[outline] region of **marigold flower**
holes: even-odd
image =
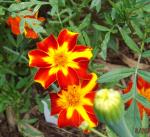
[[[144,97],[148,100],[150,101],[150,83],[144,80],[143,78],[139,76],[137,82],[137,90],[140,95]],[[150,116],[150,109],[148,108],[147,108],[139,102],[137,102],[137,103],[139,110],[141,118],[143,117],[144,111]],[[128,84],[127,88],[123,90],[123,93],[128,93],[131,89],[133,84],[131,80]],[[130,100],[126,103],[128,107],[129,107],[132,102],[132,99]]]
[[[56,93],[50,93],[51,105],[51,115],[59,114],[58,115],[58,126],[60,127],[71,126],[75,127],[79,127],[82,122],[84,121],[88,122],[89,126],[91,127],[95,127],[98,123],[94,113],[93,106],[94,97],[96,92],[94,91],[97,89],[97,85],[96,82],[97,78],[96,74],[92,73],[92,76],[90,80],[84,80],[78,85],[74,84],[72,85],[68,85],[68,88],[65,90],[61,90],[58,94]]]
[[[89,61],[89,60],[92,56],[91,48],[81,45],[76,45],[76,44],[78,33],[74,33],[67,30],[68,29],[63,29],[60,33],[57,39],[57,41],[53,35],[51,35],[42,41],[38,43],[37,44],[38,49],[30,51],[28,55],[29,57],[29,66],[32,67],[38,67],[39,69],[35,76],[34,80],[40,83],[44,88],[48,88],[51,84],[57,80],[60,87],[63,88],[67,88],[67,85],[74,83],[79,84],[79,78],[88,79],[92,76],[91,75],[87,73],[87,69]]]
[[[21,34],[20,29],[20,27],[21,17],[17,16],[15,17],[9,16],[7,20],[7,23],[11,28],[13,34],[17,35]],[[26,23],[25,22],[24,33],[24,34],[26,38],[30,38],[34,39],[38,38],[38,34]],[[37,12],[34,16],[25,16],[22,18],[31,18],[36,19],[42,22],[46,19],[42,17],[38,17],[37,18],[38,14]]]

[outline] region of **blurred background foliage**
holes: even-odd
[[[45,91],[41,86],[33,81],[35,70],[28,67],[28,59],[27,55],[28,51],[36,47],[36,43],[47,36],[52,33],[56,36],[62,28],[67,28],[75,32],[79,32],[79,36],[78,43],[90,46],[93,48],[93,57],[89,65],[89,71],[97,73],[100,77],[98,81],[101,85],[101,87],[108,87],[122,89],[126,86],[122,80],[129,81],[129,76],[134,75],[134,85],[131,92],[128,94],[123,96],[124,101],[126,102],[133,97],[133,103],[127,111],[127,120],[131,129],[147,125],[148,127],[146,113],[143,121],[140,120],[139,113],[136,104],[137,100],[148,107],[150,107],[150,102],[138,95],[136,91],[136,78],[138,74],[146,80],[150,82],[150,43],[150,1],[148,0],[43,0],[39,1],[35,0],[13,0],[15,1],[0,0],[0,57],[0,112],[10,113],[7,108],[11,107],[15,115],[16,122],[19,126],[19,131],[26,136],[30,136],[35,134],[40,131],[33,130],[29,132],[32,132],[28,135],[27,131],[22,132],[24,128],[25,124],[31,124],[37,121],[36,117],[30,117],[26,120],[26,115],[34,106],[38,106],[40,113],[44,113],[43,105],[40,100],[48,100],[48,91],[53,90],[53,86]],[[25,38],[23,35],[16,36],[12,34],[10,28],[7,26],[6,21],[9,16],[19,16],[34,15],[37,11],[39,15],[47,20],[42,24],[37,20],[29,19],[22,19],[20,26],[20,30],[24,30],[24,24],[27,23],[32,27],[34,31],[40,34],[40,38],[35,40]],[[108,136],[112,137],[112,134],[109,132]],[[43,136],[39,132],[39,136]],[[137,134],[133,136],[138,136]]]

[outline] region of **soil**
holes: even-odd
[[[37,128],[38,126],[38,130],[40,130],[43,134],[44,132],[44,137],[88,137],[90,136],[83,133],[83,132],[76,128],[58,128],[56,125],[45,122],[45,121],[42,115],[39,118],[38,116],[38,120],[35,125],[33,126]],[[17,129],[16,129],[12,131],[10,129],[7,122],[6,118],[3,116],[4,117],[0,117],[0,137],[23,137],[18,131]]]

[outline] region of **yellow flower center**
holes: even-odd
[[[54,61],[56,66],[60,66],[65,67],[65,66],[67,63],[68,62],[67,57],[62,51],[61,53],[57,53],[54,57]]]
[[[63,106],[65,108],[71,107],[75,107],[81,104],[81,95],[79,91],[79,86],[74,86],[76,85],[73,86],[69,86],[67,91],[64,91],[64,89],[61,95],[60,94],[60,99],[58,100],[58,104],[59,106]]]
[[[76,86],[70,86],[68,89],[68,94],[66,96],[67,101],[69,106],[78,106],[76,105],[80,104],[80,95],[78,91],[78,87]]]

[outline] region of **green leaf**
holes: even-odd
[[[40,96],[37,94],[35,98],[35,100],[38,106],[39,111],[42,113],[44,112],[44,108],[42,103],[41,100]]]
[[[102,75],[98,80],[99,83],[105,83],[109,82],[118,81],[131,75],[135,72],[135,69],[133,68],[120,68],[122,69],[117,69],[113,71],[108,72]]]
[[[85,31],[82,31],[82,35],[85,41],[86,45],[90,46],[91,45],[90,40],[90,39]]]
[[[145,107],[150,109],[150,101],[144,97],[139,94],[136,94],[136,100],[145,106]]]
[[[86,16],[82,22],[79,26],[80,31],[81,30],[85,28],[90,25],[91,18],[91,14],[90,14],[86,15]]]
[[[29,24],[30,27],[37,33],[46,33],[45,29],[40,25],[41,23],[42,22],[36,19],[28,18],[26,18],[24,19],[27,24]]]
[[[21,35],[24,31],[25,23],[25,19],[21,19],[19,26],[20,31]]]
[[[14,12],[26,9],[27,8],[29,8],[36,4],[35,2],[20,2],[22,3],[17,3],[10,5],[10,8],[9,6],[8,11],[13,12]]]
[[[110,31],[110,29],[104,26],[96,24],[93,24],[93,26],[96,30],[103,31]]]
[[[55,15],[56,12],[57,14],[58,10],[58,4],[59,4],[58,0],[49,0],[50,3],[52,7],[51,12],[52,17],[54,15]]]
[[[28,77],[24,77],[26,78],[21,78],[17,84],[16,87],[16,89],[19,89],[25,87],[28,83],[29,82],[30,82]]]
[[[138,75],[139,75],[147,81],[150,82],[150,72],[141,70],[138,70]]]
[[[30,125],[23,121],[19,121],[21,122],[18,122],[18,127],[20,134],[21,132],[23,136],[28,137],[44,137],[44,134],[34,127]]]
[[[4,7],[0,6],[0,15],[5,15],[5,12]]]
[[[139,26],[136,22],[132,21],[131,22],[132,26],[134,29],[136,33],[139,37],[139,38],[143,39],[144,36]]]
[[[123,38],[123,39],[129,48],[134,51],[138,53],[140,53],[140,50],[136,44],[132,39],[127,33],[126,31],[119,27],[118,27],[121,34]]]
[[[144,58],[149,57],[150,57],[150,50],[146,50],[146,51],[142,53],[142,57],[146,57]]]
[[[107,32],[103,41],[102,42],[101,46],[101,50],[100,54],[103,59],[106,60],[107,55],[107,51],[108,43],[110,39],[110,32]]]
[[[146,4],[143,8],[144,11],[149,12],[150,12],[150,3],[148,4]]]
[[[92,0],[91,6],[90,7],[91,9],[95,8],[97,12],[99,12],[101,8],[101,0]]]
[[[128,109],[125,114],[125,117],[128,127],[130,130],[133,136],[134,137],[138,137],[138,134],[135,133],[135,130],[140,128],[141,126],[141,122],[140,115],[137,104],[135,100],[133,100],[132,103]]]
[[[132,98],[133,90],[131,90],[131,91],[125,94],[122,94],[122,98],[125,104],[127,101],[128,101]]]
[[[142,120],[142,127],[141,128],[143,129],[148,129],[149,127],[149,119],[146,113],[144,112]],[[140,137],[148,137],[148,133],[147,130],[144,131],[146,132],[142,132],[139,136]],[[139,128],[139,130],[140,130],[140,129]]]

